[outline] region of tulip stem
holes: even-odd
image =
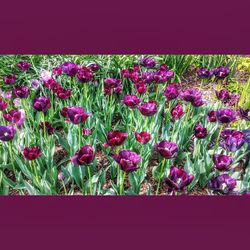
[[[37,170],[35,165],[35,161],[33,159],[31,163],[33,169],[33,173],[34,172],[37,183],[38,186],[39,184],[39,179]]]
[[[160,176],[157,186],[156,195],[158,195],[161,182],[162,182],[163,173],[166,160],[165,157],[162,162],[160,172]]]
[[[88,165],[88,171],[89,179],[90,191],[91,196],[92,194],[92,178],[90,168]]]
[[[218,145],[221,133],[222,132],[223,126],[221,124],[218,136],[216,141],[216,145]]]
[[[62,183],[65,195],[67,195],[67,192],[66,187],[63,179],[62,182]]]
[[[124,194],[123,193],[123,189],[126,176],[126,173],[125,170],[122,176],[122,179],[120,187],[120,195]],[[120,173],[122,173],[121,170]]]
[[[81,145],[81,126],[79,124],[79,131],[78,129],[79,135],[79,141],[78,144],[80,149]]]

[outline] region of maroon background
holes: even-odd
[[[102,53],[117,54],[145,53],[149,54],[200,53],[212,54],[217,53],[250,54],[249,10],[250,0],[227,1],[223,0],[202,1],[198,0],[175,0],[135,1],[101,0],[85,1],[81,0],[61,1],[44,0],[39,2],[32,0],[13,1],[8,0],[0,3],[0,25],[1,33],[0,54],[31,54],[35,53],[46,54],[79,54],[83,53],[96,54]],[[198,249],[242,249],[245,245],[249,245],[250,205],[250,197],[79,197],[0,197],[0,225],[1,249],[49,249],[53,247],[57,249],[163,249],[181,249],[185,248]]]

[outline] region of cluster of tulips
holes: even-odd
[[[224,88],[215,91],[216,105],[212,106],[205,100],[201,90],[196,88],[183,88],[177,83],[173,81],[175,74],[166,64],[159,64],[153,57],[143,57],[130,69],[121,69],[119,77],[103,76],[99,73],[102,69],[101,63],[93,63],[83,66],[73,62],[65,62],[54,67],[51,71],[45,70],[41,71],[39,78],[30,80],[30,87],[27,83],[18,80],[19,75],[28,75],[34,65],[27,61],[21,61],[16,64],[18,75],[12,74],[2,77],[7,90],[1,90],[0,107],[2,119],[6,124],[0,125],[0,141],[10,149],[11,164],[22,166],[21,173],[25,168],[25,161],[29,161],[36,180],[31,180],[38,190],[42,177],[39,171],[46,177],[46,163],[38,160],[43,156],[48,158],[50,169],[50,178],[57,170],[57,180],[61,183],[66,194],[68,189],[67,185],[72,178],[84,194],[105,194],[106,176],[102,182],[101,175],[102,171],[98,170],[97,154],[102,152],[109,162],[111,179],[113,178],[111,188],[114,194],[135,194],[140,192],[141,185],[146,181],[150,161],[157,152],[157,165],[152,168],[153,179],[156,184],[152,184],[153,193],[157,194],[166,188],[167,192],[173,194],[186,193],[198,184],[207,187],[215,192],[226,194],[236,193],[237,180],[241,181],[242,177],[234,176],[236,167],[247,157],[248,149],[249,134],[231,127],[240,120],[250,121],[249,111],[238,107],[239,95],[231,93]],[[229,76],[230,68],[223,66],[219,66],[211,70],[204,68],[198,68],[197,75],[201,78],[209,78],[213,76],[220,80]],[[53,162],[54,149],[57,143],[70,154],[59,171]],[[107,109],[103,119],[98,120],[98,109],[93,105],[94,98],[106,100]],[[37,119],[41,138],[37,139],[38,144],[28,145],[22,145],[29,142],[29,133],[36,130]],[[249,175],[244,179],[246,183],[241,193],[249,190]],[[24,138],[14,142],[21,145],[7,144],[18,136]],[[55,128],[53,119],[56,115],[61,125]],[[125,183],[127,178],[132,190],[126,192]],[[15,162],[18,157],[12,154],[23,155],[23,160]],[[120,111],[119,117],[115,119],[115,109]],[[111,116],[109,127],[105,124]],[[18,175],[17,167],[11,169]],[[18,148],[19,152],[13,151],[13,147]],[[193,144],[193,148],[189,149],[189,144]],[[26,186],[30,187],[30,183],[25,182]],[[26,178],[31,176],[26,173]]]

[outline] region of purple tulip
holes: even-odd
[[[25,118],[25,111],[23,110],[15,110],[13,109],[11,110],[7,113],[3,114],[4,119],[9,122],[14,123],[18,126],[20,126],[24,124]]]
[[[223,79],[227,77],[229,75],[230,71],[228,67],[224,66],[219,66],[219,67],[212,69],[212,73],[219,79]]]
[[[156,64],[156,63],[155,59],[154,59],[150,57],[143,57],[142,59],[141,57],[140,63],[143,67],[148,68],[154,68]]]
[[[179,102],[171,111],[171,114],[172,118],[176,120],[179,119],[185,115],[183,114],[185,114],[182,106]]]
[[[133,109],[137,107],[137,106],[141,101],[142,100],[135,95],[127,95],[123,97],[123,103],[127,106]]]
[[[150,116],[154,115],[157,111],[157,102],[155,101],[147,101],[149,102],[145,102],[140,105],[137,107],[141,113],[142,115],[146,116]]]
[[[91,131],[89,128],[83,128],[82,130],[83,136],[87,137],[87,136],[91,135],[92,132]]]
[[[117,94],[121,93],[122,89],[122,87],[121,80],[112,78],[106,78],[104,81],[104,93],[107,94],[107,95],[112,93],[113,92],[117,93]]]
[[[11,125],[9,126],[0,126],[0,140],[3,141],[9,141],[13,139],[16,133],[16,129],[15,126]]]
[[[33,101],[33,108],[37,110],[38,111],[40,111],[46,113],[47,111],[51,106],[50,98],[43,96],[39,97],[36,97]]]
[[[216,122],[217,121],[216,112],[217,111],[212,111],[214,110],[210,111],[207,113],[207,120],[210,122]]]
[[[209,78],[212,74],[212,73],[209,69],[205,68],[199,68],[197,71],[198,76],[201,78]]]
[[[119,164],[121,169],[127,173],[129,173],[137,170],[138,169],[138,165],[141,159],[140,155],[139,155],[134,152],[130,150],[123,150],[119,152],[119,154],[113,156],[113,159]]]
[[[55,92],[58,98],[65,100],[69,98],[71,95],[71,91],[70,89],[66,89],[61,87],[58,87]]]
[[[147,89],[147,87],[144,81],[140,80],[136,82],[135,81],[135,86],[137,91],[139,94],[143,94],[146,93]]]
[[[207,129],[204,127],[203,126],[199,121],[195,126],[194,130],[194,134],[197,139],[202,139],[206,137],[207,135]]]
[[[14,91],[15,96],[19,98],[27,98],[29,95],[30,91],[28,87],[26,86],[22,86],[14,88],[13,93]]]
[[[70,62],[65,62],[59,66],[63,72],[65,74],[72,77],[76,75],[78,71],[78,65],[74,63]]]
[[[42,154],[41,150],[39,146],[34,146],[32,147],[28,147],[24,148],[23,155],[24,153],[24,158],[27,160],[34,160],[40,157]]]
[[[151,137],[150,133],[145,131],[141,132],[135,132],[135,137],[138,142],[142,144],[146,144],[150,141]]]
[[[232,122],[236,120],[236,112],[234,110],[228,109],[221,109],[216,112],[216,114],[217,120],[222,123],[228,123]]]
[[[239,111],[240,117],[245,120],[248,121],[250,121],[250,109],[246,109],[240,108]]]
[[[30,63],[24,60],[22,61],[21,61],[17,63],[17,67],[22,71],[24,72],[28,70],[30,67],[31,66]]]
[[[143,72],[142,75],[142,80],[146,83],[150,83],[154,82],[154,72]]]
[[[5,76],[3,80],[4,80],[5,84],[10,85],[16,84],[15,83],[17,78],[16,75],[9,75]]]
[[[226,150],[230,152],[234,152],[238,150],[242,147],[245,142],[245,134],[236,130],[226,129],[221,132],[220,137],[221,140],[220,145],[222,147]]]
[[[219,91],[215,91],[216,95],[218,99],[224,102],[227,102],[229,100],[230,96],[230,94],[228,90],[224,89],[223,89]]]
[[[177,98],[179,95],[178,85],[176,83],[172,83],[170,84],[166,87],[164,91],[164,95],[167,99],[169,101]]]
[[[0,96],[1,96],[5,99],[11,99],[12,95],[12,90],[10,91],[2,91],[0,88]]]
[[[93,77],[93,73],[90,68],[84,67],[83,67],[79,69],[76,76],[79,81],[85,83],[83,82],[87,82],[92,81]]]
[[[89,116],[90,117],[93,114],[91,113],[87,113],[84,108],[77,106],[73,106],[75,107],[67,107],[67,119],[68,117],[70,121],[74,124],[79,124],[85,122]]]
[[[172,142],[164,140],[159,143],[155,145],[155,149],[159,152],[161,156],[167,159],[173,158],[178,152],[178,147],[176,143],[174,142]]]
[[[7,104],[3,99],[0,98],[0,111],[1,111],[5,110],[8,106],[8,102]]]
[[[154,77],[154,81],[157,83],[164,83],[169,80],[173,77],[174,77],[174,72],[170,71],[157,70],[159,71],[155,72]]]
[[[229,170],[229,166],[232,164],[233,160],[233,158],[229,156],[221,154],[214,154],[213,157],[213,161],[215,165],[215,168],[220,171],[227,171]]]
[[[35,89],[39,87],[40,83],[38,80],[35,79],[31,80],[32,89],[33,87]]]
[[[53,75],[58,76],[62,74],[62,70],[60,66],[58,67],[56,67],[52,69],[52,71]]]
[[[227,194],[233,191],[233,190],[236,186],[237,183],[235,179],[231,177],[227,174],[222,174],[209,181],[208,185],[210,189],[215,190],[213,191],[219,192],[225,194]]]
[[[88,67],[93,71],[98,71],[101,67],[99,64],[95,63],[91,63]]]
[[[94,160],[95,156],[94,150],[91,145],[86,145],[76,152],[76,153],[71,159],[72,162],[76,165],[89,165]]]
[[[193,180],[194,176],[190,174],[190,175],[183,169],[179,168],[175,166],[171,166],[169,176],[164,180],[169,189],[169,192],[175,191],[180,192],[184,190]]]
[[[189,102],[191,102],[193,106],[198,107],[203,105],[204,103],[204,102],[202,98],[202,94],[199,90],[195,89],[188,89],[186,90],[180,94],[181,98],[186,101]]]
[[[120,131],[114,130],[116,131],[109,131],[107,135],[107,140],[105,144],[104,142],[104,147],[107,147],[112,146],[110,147],[118,146],[122,145],[127,138],[128,137],[128,133]]]

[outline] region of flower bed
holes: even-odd
[[[95,195],[145,195],[214,194],[222,195],[235,194],[248,194],[250,190],[250,172],[249,161],[250,139],[249,120],[250,102],[249,98],[250,82],[238,83],[240,87],[235,90],[230,88],[236,79],[239,67],[247,75],[250,70],[241,67],[242,59],[237,56],[197,56],[187,55],[143,56],[139,55],[89,56],[35,56],[0,56],[0,74],[2,78],[0,85],[0,194],[38,195],[43,194],[52,195],[61,194],[70,195],[74,194]]]

